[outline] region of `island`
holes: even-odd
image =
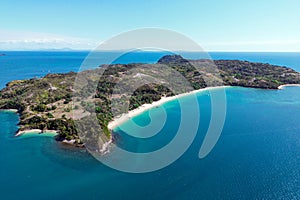
[[[61,74],[49,74],[42,78],[34,78],[27,80],[15,80],[8,83],[0,92],[0,109],[15,109],[20,115],[19,129],[16,134],[17,136],[33,130],[41,133],[46,132],[53,131],[57,132],[56,140],[77,146],[85,146],[84,142],[78,135],[78,131],[75,124],[76,120],[81,120],[87,118],[91,113],[95,113],[101,128],[101,134],[103,145],[112,141],[112,135],[113,129],[119,123],[113,123],[126,113],[136,110],[146,104],[148,105],[160,101],[164,98],[172,97],[179,94],[186,93],[209,87],[226,86],[236,86],[267,89],[277,89],[286,84],[300,84],[299,73],[294,70],[287,67],[277,66],[269,64],[235,60],[210,60],[206,59],[192,60],[188,60],[179,55],[166,55],[159,59],[157,63],[153,64],[134,63],[128,64],[118,64],[102,65],[97,69],[83,71],[78,73],[72,72]],[[116,86],[123,76],[129,73],[135,78],[144,78],[157,76],[161,73],[158,70],[160,66],[166,66],[182,75],[191,84],[191,89],[187,91],[183,90],[175,93],[171,90],[162,82],[145,84],[135,90],[132,94],[128,94],[120,88],[116,90]],[[95,95],[89,96],[88,92],[89,88],[85,85],[81,90],[81,94],[87,93],[84,98],[79,101],[74,102],[74,95],[79,92],[74,87],[74,82],[78,76],[83,74],[90,78],[91,84],[96,85]],[[116,101],[123,105],[127,104],[128,109],[112,110],[111,104]],[[105,68],[106,69],[99,79],[97,70]],[[133,74],[135,68],[142,68],[142,70]],[[150,71],[145,69],[151,69],[151,74],[146,74]],[[130,95],[130,98],[126,98],[126,95]]]

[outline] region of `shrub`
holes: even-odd
[[[65,113],[66,112],[70,112],[71,110],[69,107],[68,108],[64,108]]]
[[[33,108],[34,111],[43,112],[47,110],[47,106],[44,104],[39,104]]]
[[[50,118],[54,118],[53,114],[51,113],[47,113],[46,116]]]

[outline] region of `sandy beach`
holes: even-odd
[[[209,87],[196,90],[190,92],[184,93],[177,95],[169,97],[163,97],[158,101],[156,101],[151,104],[144,104],[136,109],[130,111],[121,115],[117,116],[110,122],[109,121],[108,127],[110,130],[114,130],[113,129],[127,121],[133,117],[138,115],[150,109],[155,107],[160,106],[165,103],[181,97],[186,96],[197,93],[209,90],[222,88],[229,87],[231,86],[218,86],[216,87]]]
[[[295,86],[300,86],[300,84],[284,84],[286,85],[281,85],[277,88],[279,89],[283,89],[284,87]]]
[[[16,109],[0,109],[0,111],[6,111],[13,112],[17,113],[19,111]]]
[[[19,131],[15,134],[15,138],[16,137],[20,136],[24,134],[31,133],[31,134],[34,133],[38,134],[49,133],[56,133],[57,135],[57,131],[55,130],[46,130],[42,131],[41,129],[32,129],[30,130]]]

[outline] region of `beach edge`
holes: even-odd
[[[163,104],[176,99],[198,93],[210,90],[217,89],[223,89],[228,88],[233,86],[217,86],[215,87],[209,87],[203,88],[180,94],[168,97],[162,97],[160,100],[152,102],[151,104],[144,104],[137,108],[126,113],[124,113],[113,118],[113,120],[109,122],[107,126],[110,131],[112,131],[119,126],[123,124],[129,120],[133,117],[137,116],[155,107],[163,105]]]

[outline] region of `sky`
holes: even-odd
[[[0,11],[0,50],[28,50],[51,49],[93,49],[102,42],[118,34],[135,29],[147,27],[153,27],[172,30],[185,35],[195,41],[207,51],[255,51],[300,52],[300,10],[300,0],[183,0],[153,0],[149,1],[133,0],[53,0],[49,1],[31,0],[1,0]]]

